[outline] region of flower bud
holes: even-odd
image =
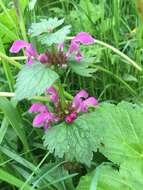
[[[46,63],[48,61],[48,57],[44,54],[40,54],[38,57],[38,60],[42,63]]]

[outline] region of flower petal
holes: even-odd
[[[80,49],[78,43],[77,43],[72,40],[71,43],[71,44],[66,54],[66,57],[69,57],[74,51],[78,51],[76,52],[80,51]]]
[[[29,56],[26,62],[28,65],[32,65],[34,63],[33,58],[32,60]]]
[[[89,34],[85,32],[81,32],[79,33],[74,37],[73,41],[82,43],[83,44],[90,44],[94,43],[94,38],[91,38],[93,37]]]
[[[51,94],[50,99],[54,104],[58,103],[58,93],[54,87],[51,87],[47,89],[47,91],[46,89],[47,93]]]
[[[95,106],[99,104],[98,103],[97,99],[96,99],[93,97],[89,97],[88,99],[84,100],[81,104],[79,109],[81,110],[79,111],[86,112],[88,111],[88,108],[91,104],[91,106]]]
[[[31,56],[36,57],[38,56],[38,52],[37,54],[36,48],[35,50],[33,46],[31,43],[27,43],[29,44],[26,46],[26,51],[25,52],[26,56],[31,57]]]
[[[81,53],[82,52],[78,52],[75,57],[75,58],[76,61],[80,61],[83,57]]]
[[[10,52],[13,53],[18,53],[22,48],[27,47],[28,43],[28,42],[21,40],[16,40],[12,45],[10,49]]]
[[[35,117],[33,121],[33,125],[36,127],[37,125],[37,127],[43,124],[46,120],[47,113],[41,113],[39,114]]]
[[[45,131],[46,130],[50,128],[51,127],[47,122],[44,126]]]
[[[36,103],[32,104],[32,105],[28,111],[29,113],[36,112],[48,112],[48,108],[44,105],[40,103]]]
[[[86,99],[88,97],[88,93],[84,90],[82,90],[78,93],[77,93],[73,100],[72,105],[74,107],[78,110],[78,109],[80,106],[80,105],[82,102],[83,101],[82,98]]]

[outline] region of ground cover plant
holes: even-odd
[[[0,0],[0,122],[0,189],[5,190],[85,190],[143,190],[143,125],[142,86],[143,82],[142,51],[143,22],[142,18],[143,0],[85,0],[70,1],[24,0]]]

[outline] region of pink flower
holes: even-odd
[[[88,107],[90,106],[94,106],[94,107],[98,105],[98,103],[97,99],[96,99],[93,97],[88,97],[88,93],[84,90],[82,90],[78,93],[77,93],[72,102],[72,104],[71,108],[74,110],[76,110],[65,117],[65,122],[69,124],[70,124],[77,118],[78,114],[78,112],[88,112]]]
[[[66,123],[71,124],[77,117],[77,112],[72,112],[71,114],[65,117],[65,119]]]
[[[79,112],[86,112],[88,111],[88,107],[90,106],[94,106],[98,105],[98,103],[97,99],[96,99],[93,97],[88,97],[88,93],[84,90],[81,90],[74,98],[72,103],[72,107],[76,109],[78,113]]]
[[[51,87],[47,89],[46,92],[52,95],[50,97],[51,102],[52,102],[56,105],[57,105],[59,97],[58,98],[58,93],[54,87]]]
[[[40,103],[36,103],[32,104],[32,105],[28,111],[31,113],[34,112],[39,113],[36,116],[33,121],[33,126],[37,127],[41,127],[39,126],[44,125],[44,128],[47,129],[50,127],[50,123],[53,122],[57,122],[58,120],[56,116],[51,112],[48,110],[47,106],[44,105]]]
[[[78,61],[80,61],[83,57],[81,53],[79,44],[82,43],[80,44],[84,44],[86,45],[94,43],[94,38],[87,33],[85,32],[81,32],[79,33],[71,40],[71,44],[66,54],[67,58],[68,57],[74,52],[76,52],[75,60],[76,59]]]
[[[17,53],[23,48],[25,48],[25,54],[27,57],[27,64],[33,64],[33,58],[36,58],[38,55],[37,51],[33,48],[32,44],[22,40],[16,40],[12,45],[10,49],[10,52],[13,53]]]
[[[41,54],[38,56],[38,60],[42,63],[46,63],[48,60],[48,56],[47,58],[46,54]]]

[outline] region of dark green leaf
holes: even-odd
[[[28,150],[28,145],[27,140],[25,134],[24,127],[20,116],[18,111],[17,110],[9,100],[4,97],[0,97],[0,109],[2,110],[6,117],[9,122],[15,131],[17,135],[20,139],[27,150]]]

